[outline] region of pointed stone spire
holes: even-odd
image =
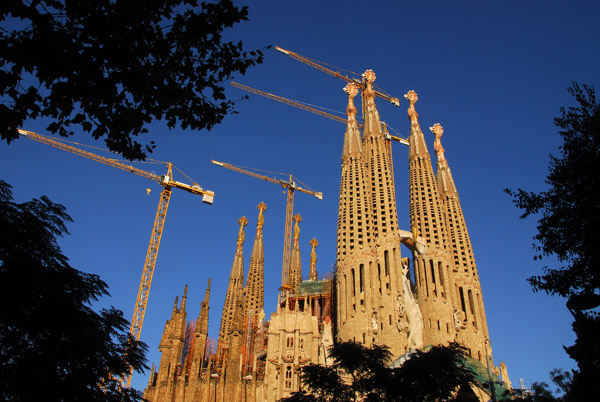
[[[429,129],[435,136],[434,148],[436,152],[437,160],[437,175],[436,175],[438,187],[443,204],[447,222],[450,230],[450,236],[448,237],[450,249],[453,254],[454,262],[457,270],[477,274],[473,251],[459,200],[457,191],[448,162],[445,157],[445,151],[441,143],[441,137],[444,133],[443,128],[438,122]]]
[[[458,197],[458,195],[454,181],[447,161],[445,157],[445,151],[441,143],[441,137],[444,132],[443,127],[437,122],[434,126],[430,127],[430,131],[435,135],[434,149],[437,157],[437,175],[436,173],[438,188],[441,198],[445,199],[448,197]]]
[[[171,317],[166,323],[159,345],[159,349],[161,356],[158,373],[156,375],[156,382],[157,386],[153,391],[154,396],[153,400],[164,400],[172,391],[174,386],[173,382],[175,370],[177,366],[181,361],[185,337],[187,317],[185,310],[185,304],[182,302],[182,308],[178,309],[178,297],[176,297],[173,312]],[[183,301],[186,297],[184,292]]]
[[[357,87],[353,84],[349,84],[343,89],[349,96],[347,110],[348,122],[347,135],[345,135],[342,156],[342,163],[352,158],[359,158],[362,154],[362,143],[356,120],[357,110],[354,104],[354,99],[358,92]]]
[[[315,250],[319,243],[318,242],[316,238],[313,238],[309,243],[312,247],[311,251],[310,266],[309,280],[313,281],[317,281],[318,277],[316,267],[317,257],[316,252]]]
[[[409,108],[407,112],[411,123],[411,133],[409,137],[409,161],[413,158],[420,156],[423,157],[429,157],[430,160],[429,154],[423,133],[422,132],[418,120],[419,116],[415,109],[415,105],[418,100],[418,95],[413,89],[403,96],[409,101]]]
[[[373,83],[376,78],[375,74],[372,70],[368,70],[362,75],[367,84],[363,92],[364,116],[364,123],[363,136],[364,140],[363,149],[363,157],[366,164],[370,182],[372,205],[372,225],[377,237],[384,237],[388,235],[398,235],[398,221],[394,178],[391,167],[391,162],[379,115],[375,103],[375,92],[373,88]]]
[[[373,88],[373,83],[377,77],[371,69],[365,71],[362,75],[363,78],[366,83],[366,87],[363,91],[364,119],[363,137],[365,141],[369,138],[374,137],[384,138],[379,114],[375,105],[375,92]]]
[[[210,293],[211,279],[209,277],[207,287],[205,293],[205,298],[201,303],[201,307],[197,322],[196,332],[201,333],[207,334],[208,332],[209,303],[210,299]]]
[[[190,378],[195,379],[200,378],[200,373],[206,351],[206,346],[208,335],[209,304],[211,279],[209,277],[204,300],[201,303],[200,313],[196,322],[195,337],[193,347],[193,353],[190,374]]]
[[[359,144],[360,136],[355,117],[356,110],[353,105],[354,99],[358,91],[354,84],[348,84],[345,89],[349,96],[348,121],[344,139],[344,151],[342,155],[342,160],[337,232],[336,280],[337,284],[336,300],[338,323],[338,339],[348,340],[356,337],[356,328],[368,328],[368,324],[363,315],[358,313],[365,305],[366,300],[361,292],[359,281],[360,273],[364,279],[369,276],[364,269],[374,263],[374,238],[371,219],[372,208],[371,195],[371,187],[366,164]]]
[[[372,239],[371,223],[370,219],[371,209],[370,187],[367,181],[366,166],[361,154],[360,133],[356,121],[356,109],[354,105],[354,97],[358,94],[358,90],[354,84],[350,83],[343,89],[349,96],[347,112],[348,116],[348,121],[344,139],[344,147],[342,155],[342,169],[340,189],[340,196],[338,214],[337,241],[337,256],[338,270],[354,249],[360,247],[366,247]]]
[[[295,221],[294,227],[293,240],[292,245],[290,269],[288,279],[288,284],[289,288],[292,293],[297,293],[299,284],[302,282],[302,272],[300,251],[299,240],[300,232],[299,223],[302,219],[300,214],[298,213],[293,217],[294,223]]]
[[[186,284],[185,286],[181,305],[180,310],[185,311],[186,306],[187,298],[188,285]]]
[[[455,183],[452,176],[448,162],[445,157],[445,151],[441,143],[441,137],[444,132],[442,126],[438,123],[429,129],[435,134],[435,141],[434,146],[437,158],[437,182],[441,198],[443,202],[447,225],[449,232],[448,241],[449,249],[453,257],[456,288],[458,293],[456,307],[461,328],[460,338],[470,350],[473,357],[485,356],[487,352],[485,343],[489,338],[487,323],[478,273],[473,250]],[[485,357],[479,359],[485,364]]]
[[[227,347],[227,337],[231,328],[237,295],[243,293],[244,276],[243,255],[243,245],[245,238],[244,228],[248,222],[244,215],[237,221],[240,226],[238,234],[236,250],[230,276],[223,309],[218,341],[218,349],[219,351]]]
[[[249,318],[253,324],[256,324],[256,318],[264,307],[264,254],[263,235],[264,217],[263,213],[267,210],[266,204],[262,201],[257,207],[259,211],[256,233],[251,257],[249,270],[245,289],[244,310],[245,314],[251,314]]]
[[[408,114],[411,124],[411,130],[409,140],[409,184],[411,229],[415,238],[420,237],[425,241],[427,248],[423,254],[414,254],[419,307],[423,315],[424,323],[423,340],[424,344],[441,344],[455,340],[456,335],[454,313],[457,299],[455,294],[454,267],[448,248],[448,231],[443,202],[440,195],[433,169],[430,155],[419,123],[415,105],[418,99],[416,92],[410,91],[404,96],[409,102]]]
[[[173,309],[172,315],[173,315],[178,312],[178,308],[179,300],[178,294],[175,298]]]
[[[446,230],[441,201],[433,169],[430,155],[418,119],[418,114],[415,107],[418,97],[415,91],[410,91],[404,96],[410,103],[408,113],[411,123],[411,132],[409,138],[409,186],[411,206],[411,227],[414,232],[425,240],[428,246],[437,247],[444,250],[447,248],[446,241]]]

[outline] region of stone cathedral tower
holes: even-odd
[[[184,345],[186,329],[186,320],[187,314],[185,309],[187,297],[187,284],[182,299],[181,306],[178,307],[178,297],[176,297],[171,317],[166,323],[159,346],[161,357],[158,372],[155,372],[153,365],[149,381],[149,385],[144,394],[145,398],[155,401],[170,401],[175,399],[178,390],[177,383],[171,380],[176,377],[181,360],[181,356]]]
[[[361,140],[356,120],[356,109],[353,102],[358,91],[354,84],[349,84],[345,89],[349,96],[347,112],[348,120],[342,155],[342,172],[338,218],[336,293],[337,311],[337,338],[342,341],[353,340],[369,345],[373,343],[388,345],[396,358],[409,350],[422,346],[421,336],[417,333],[416,316],[411,320],[407,315],[406,302],[414,302],[410,291],[406,292],[400,252],[401,241],[396,208],[395,191],[389,158],[378,113],[375,105],[372,84],[375,79],[374,73],[369,69],[364,75],[366,87],[363,93],[364,125],[364,141]]]
[[[456,298],[456,321],[455,325],[459,332],[455,339],[470,349],[473,357],[483,362],[489,353],[489,337],[485,312],[483,303],[481,287],[473,250],[455,184],[441,142],[443,127],[438,123],[429,129],[435,134],[434,148],[437,158],[437,182],[440,195],[443,203],[448,232],[448,242],[454,265],[454,281]]]
[[[425,345],[435,345],[444,344],[455,340],[456,328],[455,316],[456,296],[454,284],[455,267],[448,248],[447,229],[443,203],[439,193],[430,157],[420,125],[415,107],[418,97],[414,91],[410,91],[406,96],[410,104],[408,111],[411,125],[409,141],[409,172],[410,218],[413,234],[424,239],[426,243],[426,252],[414,255],[414,267],[419,306],[424,318],[423,340]]]
[[[248,222],[245,216],[237,220],[240,226],[238,234],[236,249],[228,286],[224,304],[219,334],[218,341],[218,355],[220,359],[228,348],[228,339],[234,317],[235,307],[238,300],[242,298],[243,292],[244,274],[243,245],[245,238],[244,228]]]
[[[248,321],[252,324],[256,324],[259,316],[264,315],[264,253],[263,234],[264,218],[263,214],[267,209],[266,204],[262,201],[257,207],[259,211],[256,233],[251,257],[249,270],[245,288],[244,305],[244,313]]]
[[[221,319],[216,353],[212,352],[208,340],[208,311],[210,279],[196,325],[186,323],[187,285],[179,308],[177,299],[159,346],[162,355],[158,372],[153,369],[144,397],[153,402],[239,401],[273,402],[301,389],[300,369],[310,363],[331,364],[326,351],[336,341],[355,341],[367,345],[386,344],[396,359],[415,349],[457,341],[468,349],[472,358],[467,361],[481,374],[480,381],[487,381],[486,359],[491,353],[481,287],[472,247],[457,191],[441,141],[443,130],[439,123],[433,126],[437,173],[434,169],[415,107],[418,98],[414,90],[408,93],[410,129],[408,156],[410,231],[400,230],[396,202],[396,194],[389,143],[375,104],[374,73],[368,69],[363,75],[362,108],[364,123],[362,137],[357,121],[357,109],[353,103],[360,90],[352,82],[343,89],[348,95],[347,122],[342,151],[338,214],[335,272],[319,280],[316,268],[316,239],[310,240],[311,252],[308,279],[303,279],[300,252],[300,214],[295,214],[287,292],[279,295],[276,311],[264,322],[264,257],[263,232],[265,204],[260,203],[255,237],[245,287],[243,246],[248,219],[240,217],[236,247]],[[410,259],[401,255],[401,244],[413,254],[414,284],[409,279]],[[483,401],[490,399],[483,389],[472,389],[477,398]],[[509,384],[505,368],[501,379]]]

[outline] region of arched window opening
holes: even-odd
[[[382,294],[382,289],[381,272],[381,268],[379,262],[378,265],[378,275],[379,289],[379,293]]]
[[[359,269],[359,290],[361,293],[364,292],[364,264],[360,264]]]
[[[385,268],[384,272],[386,277],[389,276],[389,252],[390,251],[386,250],[384,252],[384,268]]]
[[[461,306],[461,310],[463,311],[464,315],[465,318],[467,313],[466,309],[465,298],[463,287],[459,287],[459,291]]]
[[[474,302],[473,293],[471,289],[468,290],[468,295],[470,311],[472,316],[472,322],[473,326],[477,329],[478,327],[477,316]]]
[[[433,291],[433,294],[436,298],[438,294],[437,292],[436,277],[433,260],[429,260],[430,266],[431,275],[431,279]]]
[[[293,374],[292,372],[292,368],[289,364],[287,367],[286,365],[285,378],[284,387],[287,389],[291,389],[292,387],[292,378]]]
[[[420,266],[420,271],[421,269],[424,275],[424,279],[426,292],[426,296],[428,297],[430,296],[429,289],[429,282],[427,272],[427,270],[425,266],[425,262],[423,261],[419,264]]]
[[[441,296],[444,297],[445,295],[444,289],[445,281],[444,270],[442,262],[438,262],[438,270],[439,284],[441,288],[440,290],[441,292]]]

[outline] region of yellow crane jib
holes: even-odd
[[[18,129],[19,134],[27,138],[92,160],[130,172],[157,182],[163,187],[160,197],[146,257],[138,291],[133,317],[131,321],[130,333],[135,340],[139,340],[144,319],[151,284],[157,256],[164,226],[172,189],[177,188],[196,195],[202,195],[202,202],[212,205],[215,193],[204,189],[196,183],[188,184],[172,180],[172,164],[167,162],[167,174],[161,176],[135,167],[114,159],[104,157],[84,150],[49,137],[26,130]],[[130,366],[129,374],[120,379],[129,389],[132,373]]]
[[[287,190],[286,213],[284,237],[284,250],[282,272],[282,286],[280,289],[284,292],[288,289],[287,284],[291,253],[292,237],[292,222],[294,198],[295,191],[299,191],[311,195],[320,200],[323,200],[323,193],[301,188],[292,180],[292,176],[290,173],[288,181],[274,178],[245,169],[228,163],[212,160],[213,164],[223,167],[227,169],[276,184],[280,185]]]
[[[278,46],[274,46],[276,50],[294,59],[310,66],[325,73],[333,76],[349,83],[354,83],[357,87],[361,89],[365,89],[366,85],[359,80],[341,74],[340,72],[331,70],[325,67],[320,64],[313,61],[296,53],[282,48]],[[388,101],[394,105],[394,106],[399,107],[400,103],[400,98],[393,97],[378,91],[374,91],[376,96]]]

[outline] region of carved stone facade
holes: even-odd
[[[487,360],[492,357],[481,289],[473,251],[455,185],[441,142],[442,129],[439,124],[434,126],[437,175],[434,170],[415,107],[417,96],[414,90],[408,93],[410,129],[409,158],[410,231],[399,229],[389,136],[375,105],[374,73],[368,69],[363,75],[362,105],[364,124],[362,136],[357,123],[354,99],[359,93],[357,85],[349,84],[345,89],[349,97],[347,111],[348,119],[343,146],[337,230],[337,266],[331,277],[319,281],[316,269],[316,239],[311,240],[310,272],[307,280],[303,280],[300,253],[300,215],[296,214],[289,275],[285,291],[279,295],[276,311],[264,322],[264,255],[262,234],[264,202],[258,206],[259,216],[247,281],[244,288],[243,252],[245,217],[240,219],[236,250],[222,316],[217,351],[208,346],[208,288],[196,326],[186,323],[186,292],[179,308],[176,302],[159,347],[162,355],[158,371],[153,370],[144,397],[151,402],[242,401],[275,401],[300,389],[299,370],[309,363],[330,364],[326,351],[334,342],[352,340],[369,345],[374,343],[388,345],[397,363],[403,361],[405,353],[428,346],[459,342],[467,348],[472,358],[471,364],[487,375]],[[480,401],[489,399],[483,390],[474,390]],[[401,245],[405,246],[408,257],[401,254]],[[410,281],[411,263],[414,281]],[[503,365],[503,377],[508,376]]]
[[[271,315],[268,332],[268,343],[266,367],[264,380],[266,401],[273,402],[289,395],[300,388],[299,377],[299,369],[309,363],[318,363],[319,349],[319,332],[318,319],[306,310],[302,311],[295,309],[291,310],[286,302],[286,306],[275,313]]]

